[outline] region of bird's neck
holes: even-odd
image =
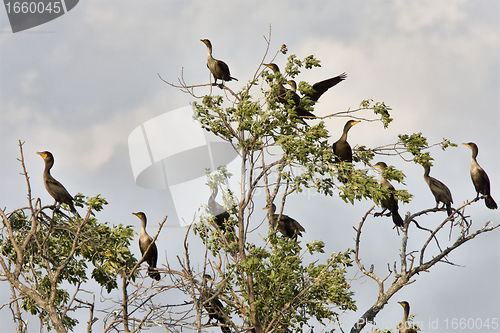
[[[425,168],[424,177],[430,177],[430,168]]]
[[[403,323],[403,327],[407,328],[406,327],[406,325],[409,315],[409,307],[405,307],[404,310]]]
[[[213,59],[212,54],[212,48],[209,46],[207,46],[207,58],[212,59]]]
[[[146,226],[147,222],[145,218],[141,218],[141,235],[143,235],[147,234],[146,231]]]
[[[52,161],[48,161],[50,162],[46,162],[45,165],[44,173],[48,175],[50,175],[50,171],[52,167],[54,162]]]

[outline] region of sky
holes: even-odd
[[[210,78],[206,63],[206,47],[199,40],[205,38],[212,40],[214,57],[226,61],[237,80],[227,83],[232,90],[239,90],[254,75],[265,54],[267,37],[271,28],[270,50],[265,63],[284,45],[301,59],[313,53],[323,66],[301,73],[299,79],[312,83],[346,72],[349,77],[321,98],[314,113],[321,115],[357,108],[363,99],[381,100],[392,108],[393,123],[386,130],[379,122],[362,122],[351,129],[348,140],[352,146],[363,145],[373,147],[396,142],[398,134],[423,133],[432,144],[446,138],[460,145],[443,151],[437,147],[430,150],[435,162],[430,174],[448,185],[453,195],[455,207],[476,196],[469,174],[471,152],[462,142],[475,142],[479,147],[478,163],[488,172],[493,197],[500,203],[499,113],[500,97],[500,1],[494,1],[285,1],[103,1],[87,0],[55,20],[22,32],[12,33],[5,9],[0,11],[0,206],[8,211],[26,204],[26,184],[20,173],[18,140],[24,141],[25,163],[30,176],[33,194],[47,204],[53,203],[42,183],[43,160],[34,152],[48,149],[56,158],[52,173],[73,194],[80,192],[88,196],[102,195],[110,204],[97,215],[100,221],[134,226],[139,233],[139,221],[131,212],[144,211],[148,217],[150,234],[156,234],[158,222],[169,216],[157,242],[160,255],[159,265],[177,261],[174,256],[182,254],[182,242],[186,229],[180,226],[172,191],[161,186],[146,188],[137,185],[130,153],[130,135],[155,118],[190,105],[194,98],[160,81],[158,74],[167,81],[176,82],[182,75],[188,84],[207,84]],[[402,309],[397,301],[407,300],[423,331],[452,332],[452,319],[473,319],[475,324],[462,332],[490,332],[477,324],[500,319],[500,230],[477,237],[452,253],[449,259],[459,266],[441,264],[416,277],[416,282],[404,288],[394,296],[376,318],[376,326],[370,325],[364,330],[392,328],[402,319]],[[291,198],[284,211],[305,227],[304,242],[320,239],[327,243],[326,252],[338,252],[354,247],[355,227],[373,203],[365,200],[350,206],[337,197],[325,197],[307,192]],[[390,218],[370,218],[365,225],[360,256],[365,267],[375,264],[375,273],[385,277],[387,264],[398,260],[400,242]],[[402,214],[433,207],[435,202],[424,180],[421,166],[405,162],[398,157],[375,157],[403,171],[407,177],[405,184],[392,184],[399,189],[406,189],[415,196],[411,203],[399,206]],[[348,272],[359,310],[342,315],[346,331],[375,301],[378,286],[353,268]],[[467,210],[476,227],[490,221],[498,224],[499,214],[478,202]],[[333,143],[340,137],[346,118],[325,119]],[[414,250],[427,236],[414,227],[410,231],[410,245]],[[420,218],[419,223],[431,227],[442,221],[441,213]],[[0,313],[4,325],[11,323],[11,314],[5,307]],[[0,291],[0,304],[9,301],[10,293]],[[287,57],[279,54],[274,62],[283,67]],[[263,213],[255,217],[257,226],[265,218]],[[202,248],[191,236],[193,249]],[[208,94],[208,89],[199,87],[198,94]],[[33,320],[30,332],[38,329]],[[194,157],[186,166],[199,162]],[[79,319],[85,324],[86,312]],[[84,324],[74,331],[83,332]],[[265,225],[258,232],[265,233]]]

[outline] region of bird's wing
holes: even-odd
[[[329,89],[345,79],[347,77],[346,73],[342,74],[332,78],[328,79],[315,83],[312,87],[314,90],[314,94],[313,92],[310,96],[311,100],[316,101],[320,98],[320,96],[324,93]]]
[[[442,196],[444,196],[449,197],[451,202],[453,202],[451,198],[452,198],[451,192],[447,186],[445,184],[438,180],[430,176],[429,181],[429,185],[432,191]]]
[[[46,179],[46,184],[47,186],[52,192],[57,193],[60,195],[66,195],[73,199],[72,197],[62,184],[53,178],[48,178],[50,179]]]

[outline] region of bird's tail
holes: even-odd
[[[155,280],[158,281],[162,278],[161,277],[159,273],[156,269],[157,268],[149,267],[148,268],[148,273],[149,277],[150,277]]]
[[[485,198],[485,203],[487,207],[487,208],[492,209],[497,209],[498,207],[496,203],[492,197],[490,196],[492,195],[486,195]]]
[[[70,209],[70,210],[77,218],[81,218],[81,217],[75,208],[73,204],[73,202],[72,202],[68,205]]]
[[[404,223],[404,222],[399,213],[398,210],[395,210],[391,211],[393,221],[395,225],[399,227],[403,227]]]
[[[237,81],[239,80],[235,78],[230,76],[230,79],[233,80]]]

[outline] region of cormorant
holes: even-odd
[[[346,122],[343,131],[343,133],[339,140],[335,142],[332,146],[333,151],[335,155],[335,162],[343,161],[344,162],[352,162],[352,150],[350,146],[347,141],[347,134],[351,127],[360,122],[355,120],[350,120]]]
[[[404,222],[400,215],[398,211],[398,203],[394,196],[393,191],[394,193],[395,189],[392,184],[391,184],[384,178],[382,173],[380,181],[382,185],[388,188],[390,192],[390,196],[382,200],[381,203],[382,207],[384,208],[382,212],[374,214],[377,216],[383,215],[386,210],[389,210],[395,225],[401,227],[404,225]],[[378,162],[373,166],[381,169],[383,174],[383,172],[387,167],[386,162]]]
[[[158,251],[155,243],[152,243],[153,239],[147,234],[146,229],[147,221],[146,216],[143,212],[131,213],[138,217],[141,221],[141,228],[139,240],[139,246],[142,256],[144,256],[144,261],[149,265],[148,270],[148,275],[155,280],[159,281],[161,277],[159,273],[156,268],[157,262]],[[145,256],[144,255],[149,246],[149,250]]]
[[[451,205],[453,201],[451,193],[449,189],[445,184],[438,180],[430,176],[429,177],[430,170],[430,166],[426,164],[422,164],[425,171],[423,176],[431,191],[435,198],[436,202],[436,208],[438,208],[439,202],[443,202],[443,207],[446,206],[448,216],[452,215],[452,209]]]
[[[304,120],[300,117],[310,117],[315,118],[315,115],[308,111],[300,107],[300,97],[292,90],[286,89],[280,82],[278,85],[279,89],[278,90],[278,99],[280,103],[285,104],[289,104],[286,98],[287,93],[290,92],[293,103],[296,106],[295,111],[302,123],[306,124]],[[275,74],[280,72],[279,67],[273,63],[268,64],[262,64],[271,69]]]
[[[224,208],[224,207],[215,201],[215,197],[217,196],[218,192],[218,187],[217,185],[215,186],[210,188],[212,192],[211,196],[209,198],[208,202],[208,206],[210,213],[214,216],[215,222],[223,233],[227,232],[225,224],[228,219],[229,219],[230,215]]]
[[[477,193],[476,200],[479,196],[479,194],[483,194],[485,197],[485,205],[490,209],[497,209],[498,207],[495,201],[491,196],[490,191],[490,183],[489,178],[485,171],[480,167],[476,159],[478,154],[478,148],[476,144],[472,142],[462,144],[466,146],[472,150],[471,164],[470,174],[471,172],[471,178]]]
[[[317,102],[320,97],[328,90],[340,82],[346,79],[347,75],[346,73],[342,73],[342,74],[335,77],[318,82],[312,85],[314,92],[304,95],[309,97],[312,101]],[[292,87],[292,91],[296,92],[297,86],[295,80],[290,80],[286,82]]]
[[[217,80],[219,79],[223,81],[219,86],[222,89],[224,82],[225,81],[229,81],[234,80],[239,81],[235,78],[230,76],[230,71],[228,65],[224,62],[220,60],[214,59],[212,56],[212,47],[211,42],[207,39],[200,39],[207,47],[208,54],[207,57],[207,66],[213,75],[215,82],[213,85],[217,85]]]
[[[55,199],[56,203],[64,203],[68,205],[72,213],[77,214],[77,212],[73,204],[73,198],[61,183],[59,182],[51,176],[50,171],[54,163],[54,159],[52,154],[48,151],[41,152],[37,152],[43,159],[45,163],[45,168],[43,174],[43,179],[45,187],[48,193]]]
[[[299,236],[302,236],[301,232],[305,232],[305,229],[294,219],[286,215],[282,214],[280,219],[278,220],[280,214],[275,214],[276,208],[273,202],[270,207],[268,204],[264,209],[268,209],[272,215],[275,222],[279,223],[278,224],[276,229],[283,235],[289,238],[295,239]]]
[[[404,309],[404,313],[402,323],[402,328],[400,328],[399,332],[402,333],[417,333],[415,330],[410,327],[408,327],[408,322],[407,322],[409,315],[410,307],[408,302],[406,301],[401,301],[403,302],[398,302]]]
[[[214,319],[224,326],[221,326],[221,331],[224,333],[231,333],[231,331],[227,325],[227,323],[224,317],[221,313],[223,313],[223,306],[220,300],[215,296],[211,287],[206,286],[206,281],[213,281],[211,275],[205,273],[203,284],[203,289],[201,293],[201,298],[203,305],[209,316],[209,322],[208,320],[207,325]]]

